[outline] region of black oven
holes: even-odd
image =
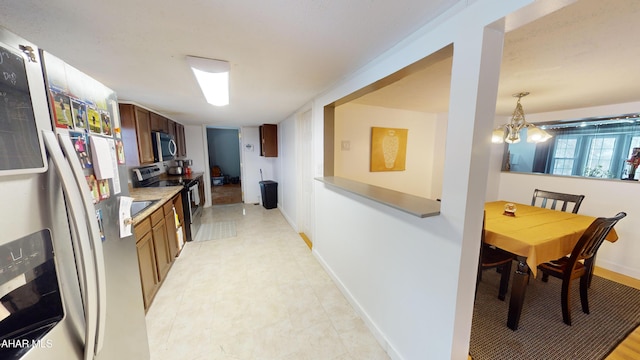
[[[190,182],[187,188],[188,210],[190,218],[190,225],[189,227],[190,233],[187,237],[188,241],[192,241],[195,237],[200,226],[200,222],[201,214],[202,209],[200,205],[201,201],[200,196],[204,195],[199,193],[199,180],[195,180]]]
[[[200,217],[202,209],[200,205],[203,194],[199,194],[199,180],[193,178],[188,176],[170,176],[165,179],[160,179],[161,170],[158,166],[154,165],[133,170],[133,187],[153,187],[176,186],[182,186],[183,189],[181,193],[182,197],[185,224],[184,228],[186,241],[193,241],[200,226]]]

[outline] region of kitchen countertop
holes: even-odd
[[[133,221],[134,226],[140,222],[140,221],[149,216],[155,211],[163,206],[163,204],[170,200],[184,188],[181,186],[169,186],[165,187],[157,187],[135,188],[130,189],[130,195],[135,201],[158,200],[159,201],[134,216]]]
[[[424,198],[384,188],[363,183],[356,181],[338,177],[321,177],[314,179],[328,185],[388,206],[415,216],[422,218],[440,215],[440,204],[438,201]]]

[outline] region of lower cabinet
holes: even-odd
[[[167,237],[167,245],[168,257],[170,260],[174,259],[178,254],[179,249],[178,245],[177,234],[177,228],[175,216],[174,211],[174,201],[176,200],[175,198],[165,203],[163,207],[164,211],[164,220]]]
[[[152,234],[154,245],[157,269],[158,281],[162,282],[166,276],[172,263],[173,258],[170,258],[167,231],[165,224],[165,219],[162,208],[159,209],[151,215],[152,225]]]
[[[156,265],[154,245],[151,233],[148,232],[136,243],[140,274],[143,296],[145,310],[148,309],[154,296],[158,288],[158,282]]]
[[[174,204],[181,201],[181,195],[178,194],[146,218],[138,222],[134,227],[139,267],[145,310],[147,311],[163,281],[168,273],[175,258],[179,252],[179,247],[176,230],[176,222],[174,212],[175,206]],[[175,210],[181,220],[183,215],[177,211],[181,212],[182,208]]]

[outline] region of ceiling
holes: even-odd
[[[48,1],[23,0],[1,2],[0,7],[0,24],[100,81],[116,91],[120,100],[134,102],[185,124],[205,124],[236,127],[280,122],[319,94],[357,70],[457,3],[462,0],[411,0],[393,1],[371,0],[274,0],[270,1],[238,0],[129,1],[117,0],[106,2],[62,0]],[[515,106],[514,92],[530,91],[531,95],[521,100],[526,112],[538,112],[625,102],[640,101],[640,70],[637,65],[640,54],[636,24],[640,14],[640,0],[580,0],[575,4],[506,34],[497,105],[498,114],[509,115]],[[447,110],[451,58],[433,63],[429,67],[382,90],[389,92],[375,101],[376,105],[434,112]],[[186,55],[228,60],[231,64],[230,105],[217,108],[206,103],[185,61]]]
[[[512,95],[527,91],[531,93],[521,101],[526,114],[640,101],[640,44],[637,20],[640,16],[640,0],[579,0],[573,4],[505,34],[496,111],[498,115],[510,116],[514,110],[517,101]],[[434,62],[428,67],[382,89],[353,101],[357,103],[426,112],[448,112],[452,56]]]
[[[238,126],[280,122],[319,94],[372,60],[461,0],[273,0],[267,1],[245,0],[184,0],[180,1],[148,0],[75,1],[71,0],[22,0],[0,2],[0,25],[23,37],[115,90],[120,101],[132,101],[185,124],[210,124],[224,126]],[[206,102],[185,60],[186,55],[225,60],[231,62],[230,83],[230,106],[214,107]]]

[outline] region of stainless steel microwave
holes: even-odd
[[[176,143],[173,138],[169,134],[161,132],[152,132],[152,138],[154,153],[154,162],[160,162],[174,159],[177,151],[177,147]]]

